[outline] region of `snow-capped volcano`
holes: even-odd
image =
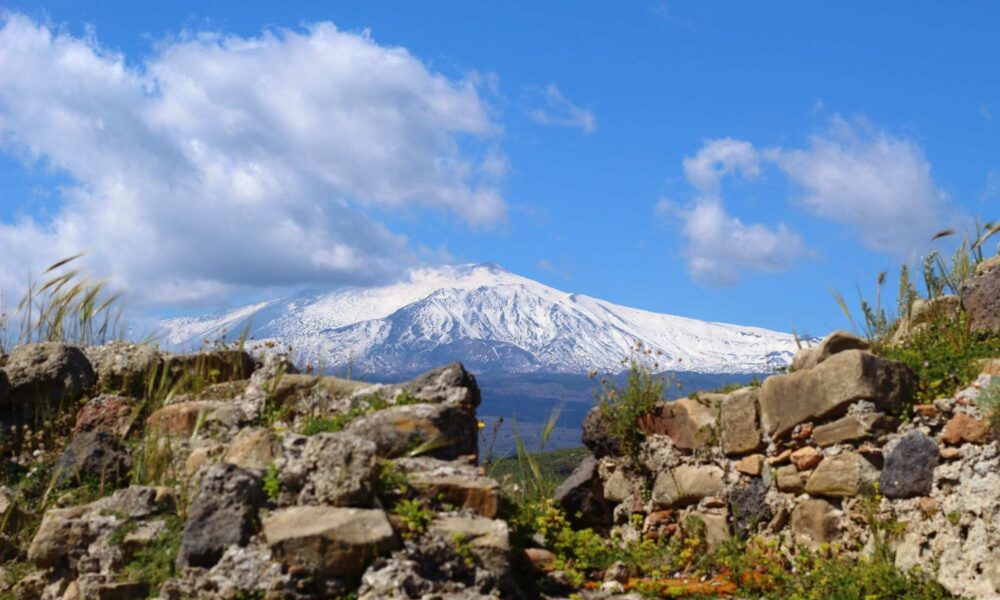
[[[401,283],[375,288],[343,288],[321,293],[313,292],[251,305],[213,316],[170,319],[162,322],[168,346],[193,348],[203,340],[241,333],[250,323],[249,334],[256,344],[270,341],[293,348],[295,359],[337,368],[352,364],[355,371],[388,375],[414,372],[459,359],[474,371],[580,373],[589,371],[618,372],[638,340],[663,355],[658,358],[663,370],[721,373],[764,372],[788,364],[797,347],[792,335],[757,328],[707,322],[620,306],[583,295],[564,292],[509,272],[492,263],[415,270]]]

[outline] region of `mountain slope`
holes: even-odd
[[[260,303],[214,316],[170,319],[162,322],[167,344],[174,347],[193,347],[206,338],[218,338],[225,332],[239,332],[250,322],[250,336],[257,342],[272,341],[293,347],[297,359],[340,369],[351,363],[356,372],[409,373],[458,359],[480,372],[537,372],[582,373],[592,369],[617,372],[638,339],[662,355],[659,359],[663,369],[709,373],[763,372],[788,364],[796,348],[792,335],[757,328],[706,322],[625,307],[586,296],[563,292],[509,272],[492,263],[482,264],[414,270],[406,281],[379,288],[344,288],[322,293],[304,293],[290,298]]]

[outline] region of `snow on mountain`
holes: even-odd
[[[630,308],[582,295],[564,292],[509,272],[491,263],[414,270],[404,282],[377,288],[343,288],[321,293],[303,293],[290,298],[263,302],[213,316],[171,319],[161,322],[168,347],[193,348],[206,339],[237,335],[249,325],[249,334],[256,344],[271,342],[280,347],[292,346],[296,360],[340,369],[351,363],[355,371],[385,374],[411,373],[459,359],[474,371],[580,373],[594,369],[617,373],[638,339],[655,351],[661,352],[660,363],[665,370],[723,373],[765,372],[788,364],[797,347],[792,335],[763,329],[702,321]]]

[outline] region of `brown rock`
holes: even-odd
[[[808,499],[799,503],[792,512],[791,523],[793,541],[797,544],[815,548],[821,545],[835,541],[840,532],[840,512],[827,501],[820,499]]]
[[[838,455],[826,458],[821,462],[806,482],[805,491],[811,495],[831,497],[850,497],[858,494],[877,479],[878,473],[863,456],[855,452],[845,452]]]
[[[941,436],[941,440],[948,444],[957,445],[961,443],[983,443],[989,434],[990,430],[990,425],[988,421],[984,419],[977,419],[965,414],[957,414],[948,421],[945,426]]]
[[[423,495],[444,501],[457,507],[470,509],[482,516],[493,519],[498,513],[500,492],[498,482],[492,478],[459,474],[450,475],[429,473],[415,473],[409,477],[409,483]]]
[[[531,564],[536,568],[543,571],[550,570],[557,558],[555,554],[548,550],[541,548],[527,548],[525,551],[525,555]]]
[[[768,464],[773,466],[783,464],[789,460],[793,451],[790,449],[785,449],[778,454],[774,456],[768,458]]]
[[[791,436],[793,440],[801,442],[808,440],[812,435],[814,428],[814,424],[810,422],[806,422],[795,427]]]
[[[809,470],[815,467],[823,460],[823,456],[822,452],[815,448],[810,446],[806,446],[793,452],[790,457],[791,461],[799,471],[804,471]]]
[[[761,388],[760,399],[761,421],[764,432],[775,439],[788,435],[797,424],[835,417],[844,412],[849,405],[860,400],[869,400],[885,411],[909,402],[912,397],[914,378],[912,372],[902,363],[881,358],[860,350],[847,350],[831,356],[813,368],[782,375],[774,375],[766,379]]]
[[[996,256],[979,264],[976,270],[976,275],[965,284],[961,291],[961,301],[962,307],[968,315],[968,322],[970,329],[974,332],[987,332],[996,331],[1000,326],[1000,256]]]
[[[938,508],[938,502],[934,498],[928,497],[922,497],[918,502],[919,507],[922,512],[926,514],[931,514],[935,512]]]
[[[1000,376],[1000,359],[995,358],[993,359],[984,359],[980,361],[981,375]]]
[[[702,447],[713,438],[712,430],[717,426],[718,404],[724,396],[717,394],[703,394],[696,399],[684,398],[675,401],[660,403],[655,411],[639,419],[638,427],[646,434],[668,435],[676,448],[687,451],[692,451]]]
[[[281,447],[268,429],[256,427],[244,429],[231,441],[221,461],[252,471],[261,472],[266,470],[268,466],[279,458],[281,454]]]
[[[125,435],[131,423],[133,411],[131,402],[125,398],[111,395],[102,395],[88,402],[78,411],[74,428],[74,433],[93,431],[102,431],[120,436]]]
[[[728,455],[738,455],[756,451],[762,446],[758,415],[758,400],[759,388],[747,387],[736,391],[725,397],[721,402],[720,434],[723,452]]]
[[[760,454],[754,454],[745,457],[735,463],[734,467],[738,472],[753,476],[759,476],[762,472],[765,461],[764,455]]]
[[[370,440],[375,443],[379,456],[391,458],[401,456],[424,444],[430,447],[422,455],[449,460],[465,455],[477,455],[478,427],[476,417],[464,405],[444,403],[440,404],[419,404],[396,406],[370,413],[351,422],[344,431]]]
[[[818,346],[801,349],[794,357],[791,367],[793,371],[800,371],[812,368],[823,362],[833,355],[848,350],[870,350],[870,344],[866,341],[844,331],[834,331],[822,340]]]
[[[962,454],[961,450],[959,448],[949,447],[941,447],[940,450],[940,455],[942,459],[947,460],[952,460],[956,459],[961,458]]]
[[[209,401],[194,401],[167,405],[151,414],[147,420],[147,428],[162,435],[179,436],[191,436],[201,420],[202,424],[209,414],[219,407],[220,403]]]
[[[938,415],[938,411],[936,407],[932,404],[918,404],[913,407],[915,413],[921,417],[930,419],[935,417]]]

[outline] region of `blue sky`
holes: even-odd
[[[929,236],[943,227],[964,227],[972,217],[1000,218],[1000,43],[995,3],[754,3],[690,2],[580,3],[173,2],[137,11],[131,2],[8,2],[0,39],[0,285],[14,291],[29,271],[56,257],[87,249],[91,268],[133,291],[135,305],[161,315],[214,309],[295,286],[379,283],[421,263],[491,261],[556,287],[660,312],[816,334],[845,325],[829,289],[852,295],[856,283],[869,288],[877,273],[930,252]]]

